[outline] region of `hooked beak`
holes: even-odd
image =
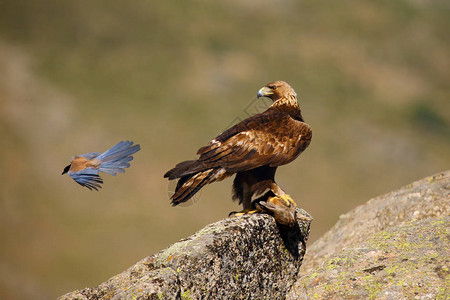
[[[257,98],[263,97],[267,97],[273,94],[272,90],[271,89],[267,87],[264,87],[260,89],[257,94]]]

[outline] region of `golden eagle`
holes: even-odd
[[[311,127],[304,122],[297,100],[297,94],[291,86],[283,81],[276,81],[266,85],[258,91],[257,97],[268,97],[273,101],[272,105],[265,111],[248,118],[240,122],[211,140],[208,144],[198,150],[199,159],[181,162],[163,176],[171,180],[178,179],[175,192],[171,197],[171,202],[174,206],[188,200],[204,186],[236,174],[233,184],[233,200],[238,199],[243,205],[244,211],[249,211],[255,208],[255,201],[270,197],[280,197],[287,196],[275,182],[274,178],[277,167],[289,163],[295,159],[307,148],[310,143],[312,135]],[[274,206],[268,208],[266,202],[263,206],[273,211]],[[289,201],[293,202],[288,196]]]

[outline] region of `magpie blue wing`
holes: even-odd
[[[79,184],[82,186],[86,187],[91,190],[95,190],[98,191],[98,189],[102,187],[103,182],[102,178],[97,174],[99,174],[97,169],[91,168],[85,168],[85,169],[78,171],[74,171],[76,172],[70,171],[68,172],[71,177]]]
[[[79,156],[83,157],[89,160],[92,159],[96,158],[101,154],[98,152],[90,152],[92,153],[87,153],[80,155]]]

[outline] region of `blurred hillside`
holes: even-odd
[[[9,0],[0,2],[0,125],[2,145],[0,155],[0,299],[49,299],[72,290],[98,284],[142,258],[155,252],[240,208],[231,201],[231,180],[206,187],[195,205],[172,208],[167,197],[168,182],[161,176],[179,161],[194,158],[197,149],[237,119],[245,117],[245,109],[254,102],[257,90],[270,81],[285,80],[297,90],[304,117],[314,131],[312,145],[294,162],[279,169],[276,180],[314,217],[311,236],[314,240],[335,223],[339,215],[370,198],[397,188],[414,180],[450,168],[450,75],[449,4],[444,1],[381,1],[366,3],[354,0],[335,3],[311,1],[160,1]],[[116,177],[104,175],[104,189],[96,193],[82,188],[66,176],[60,175],[72,155],[105,150],[125,138],[141,144],[142,150],[136,154],[131,168]]]

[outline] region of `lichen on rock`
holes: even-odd
[[[308,248],[308,252],[296,283],[287,295],[288,299],[447,299],[450,292],[450,242],[449,238],[450,228],[450,171],[446,171],[410,184],[398,190],[373,199],[344,215],[332,229]]]

